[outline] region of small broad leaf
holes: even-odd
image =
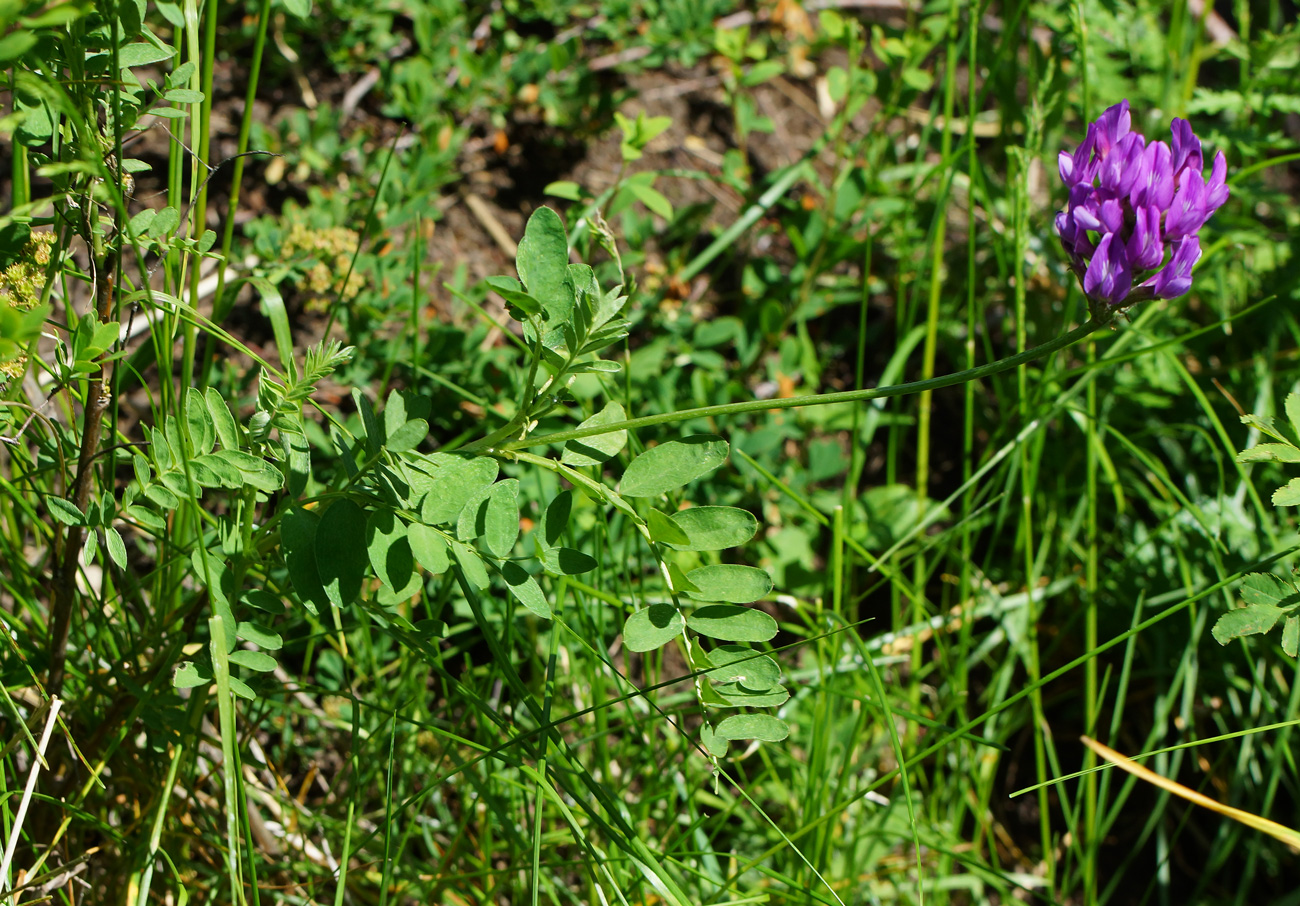
[[[428,525],[449,524],[456,520],[466,503],[495,481],[499,470],[497,462],[489,457],[469,457],[436,453],[415,459],[419,470],[429,477],[423,484],[413,483],[413,490],[425,494],[421,511],[421,520]]]
[[[689,536],[672,519],[658,510],[651,508],[647,517],[647,525],[651,539],[656,542],[669,544],[675,546],[689,544]]]
[[[257,672],[273,672],[278,664],[274,658],[261,651],[238,649],[229,654],[230,661]]]
[[[105,542],[107,551],[112,562],[120,569],[126,569],[127,563],[127,552],[121,535],[116,529],[110,526],[105,529]]]
[[[366,523],[366,546],[369,559],[377,577],[391,590],[403,589],[410,580],[414,567],[412,551],[407,538],[407,526],[392,510],[378,509],[371,512]]]
[[[738,546],[750,540],[757,533],[758,521],[750,511],[732,507],[720,506],[702,506],[679,511],[670,518],[688,535],[688,541],[684,543],[670,542],[670,546],[678,550],[710,551],[721,550]]]
[[[786,739],[789,734],[789,726],[783,721],[768,714],[740,714],[731,716],[720,722],[715,732],[717,736],[730,740],[753,739],[769,742],[776,742]]]
[[[1212,630],[1213,637],[1222,645],[1234,639],[1248,635],[1268,633],[1287,612],[1281,608],[1266,604],[1255,604],[1224,613],[1216,622]]]
[[[502,565],[501,574],[513,596],[526,608],[537,616],[547,619],[553,618],[553,611],[536,580],[525,570],[514,561],[508,561]]]
[[[175,55],[175,51],[161,48],[153,44],[141,42],[123,45],[118,50],[118,65],[124,69],[156,63],[171,59]]]
[[[236,635],[240,638],[253,643],[265,650],[280,650],[283,645],[283,640],[279,634],[253,623],[244,621],[237,624]]]
[[[780,669],[776,662],[764,654],[737,645],[722,645],[707,652],[708,661],[716,667],[707,674],[710,680],[720,684],[739,683],[748,689],[756,691],[767,690],[778,683],[780,676]]]
[[[270,492],[278,490],[283,486],[284,475],[273,465],[262,458],[236,449],[227,449],[214,454],[230,463],[242,473],[245,482],[260,490]]]
[[[230,450],[238,449],[239,445],[237,424],[224,398],[214,388],[210,387],[205,390],[204,399],[213,422],[217,438],[223,448]]]
[[[173,678],[173,685],[179,689],[193,688],[212,682],[213,677],[209,666],[205,665],[201,668],[196,662],[187,661],[180,664]]]
[[[531,295],[523,290],[518,281],[508,276],[491,276],[486,278],[484,282],[507,302],[511,315],[517,320],[524,320],[529,316],[541,315],[543,311],[541,303]]]
[[[1286,486],[1276,489],[1272,496],[1272,504],[1279,506],[1291,506],[1300,505],[1300,478],[1292,478]]]
[[[47,506],[52,517],[63,524],[71,526],[85,524],[86,518],[80,509],[69,500],[52,494],[47,499]]]
[[[217,453],[209,453],[196,457],[190,465],[197,468],[193,476],[198,482],[204,483],[199,471],[206,471],[216,478],[219,486],[231,489],[241,488],[245,485],[244,475],[229,459],[222,455],[223,451]]]
[[[447,542],[439,532],[423,524],[413,524],[408,527],[408,540],[414,558],[419,565],[432,574],[437,575],[444,573],[449,565]]]
[[[679,488],[715,470],[725,462],[729,448],[727,441],[712,435],[700,435],[677,441],[670,441],[647,450],[630,463],[622,479],[619,492],[626,497],[654,497]]]
[[[657,649],[682,633],[686,623],[679,611],[670,604],[656,603],[635,612],[625,622],[623,633],[625,648],[635,652],[643,652]]]
[[[561,460],[567,465],[580,467],[598,465],[618,454],[627,442],[627,430],[620,430],[598,435],[567,441]],[[619,402],[610,402],[601,410],[582,422],[578,427],[581,429],[618,423],[626,420],[626,412]]]
[[[573,310],[573,290],[568,278],[568,242],[563,222],[555,211],[547,207],[540,207],[531,215],[526,225],[524,237],[519,243],[516,258],[516,268],[527,293],[540,302],[551,323],[568,322]]]
[[[486,568],[478,552],[458,542],[454,541],[450,543],[453,556],[469,584],[474,588],[481,591],[489,587],[490,581]]]
[[[404,452],[416,448],[428,434],[429,430],[428,423],[423,419],[413,419],[406,422],[397,429],[389,434],[385,445],[390,452]]]
[[[687,577],[697,590],[689,593],[696,600],[744,604],[759,600],[768,594],[773,586],[771,578],[764,570],[754,567],[730,564],[723,564],[700,567],[688,573]]]
[[[329,600],[337,607],[344,607],[355,601],[359,593],[368,561],[366,538],[366,516],[361,507],[347,497],[336,501],[322,514],[315,536],[315,557],[321,583]]]
[[[203,395],[196,387],[189,387],[186,393],[184,408],[186,427],[192,448],[191,453],[196,456],[209,453],[213,448],[216,438],[215,430],[211,415],[207,408]]]
[[[256,692],[245,682],[239,678],[234,676],[229,676],[228,681],[231,691],[236,695],[247,700],[254,701],[257,699]]]
[[[764,612],[733,604],[717,604],[698,608],[687,617],[687,624],[699,634],[724,641],[751,642],[768,641],[777,634],[778,627],[774,618]]]
[[[728,740],[717,735],[711,726],[706,723],[700,728],[700,742],[710,756],[717,758],[725,757],[728,747]]]
[[[500,559],[509,555],[513,549],[520,530],[518,503],[519,480],[510,478],[493,485],[484,514],[484,529],[482,535],[489,550]]]

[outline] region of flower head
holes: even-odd
[[[1175,118],[1171,125],[1171,143],[1149,142],[1132,128],[1127,99],[1106,110],[1088,129],[1084,142],[1074,152],[1060,151],[1057,168],[1070,193],[1066,210],[1057,215],[1056,224],[1063,246],[1092,304],[1118,307],[1153,298],[1173,298],[1190,290],[1192,268],[1200,256],[1199,230],[1228,198],[1225,155],[1216,153],[1208,182],[1205,178],[1201,143],[1186,120]]]

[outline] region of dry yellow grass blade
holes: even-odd
[[[1224,805],[1183,785],[1159,775],[1129,758],[1086,736],[1081,736],[1081,742],[1102,758],[1128,772],[1173,794],[1223,815],[1269,835],[1295,848],[1300,849],[1300,832],[1249,812]]]

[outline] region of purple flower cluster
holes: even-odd
[[[1142,134],[1132,131],[1128,100],[1107,109],[1088,129],[1085,140],[1073,154],[1063,151],[1059,154],[1059,174],[1069,190],[1068,208],[1056,216],[1056,230],[1089,299],[1115,308],[1154,298],[1173,298],[1187,292],[1192,283],[1192,268],[1201,255],[1198,230],[1228,198],[1225,155],[1216,153],[1209,182],[1204,179],[1201,143],[1185,119],[1172,120],[1172,147],[1161,140],[1147,143]]]

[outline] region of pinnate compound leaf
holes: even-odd
[[[651,508],[647,517],[647,525],[652,541],[669,544],[675,547],[688,544],[690,540],[686,532],[669,517],[658,510]]]
[[[724,641],[749,642],[768,641],[777,634],[778,627],[774,618],[764,612],[733,604],[718,604],[698,608],[687,617],[687,624],[699,634]]]
[[[511,560],[502,565],[501,574],[513,596],[526,608],[537,616],[547,619],[553,618],[553,611],[536,580],[523,568]]]
[[[635,652],[644,652],[656,649],[682,634],[686,622],[676,608],[668,604],[656,603],[635,612],[625,622],[623,633],[625,648]]]
[[[562,457],[562,462],[568,465],[578,467],[598,465],[618,454],[626,444],[627,438],[626,429],[578,439],[567,442]],[[578,427],[581,429],[618,423],[626,420],[626,412],[619,402],[610,402],[599,412],[584,420]]]
[[[744,647],[733,645],[722,645],[707,652],[708,661],[716,667],[707,674],[710,680],[719,684],[738,683],[753,691],[768,690],[778,683],[780,676],[780,669],[776,662],[767,656]]]
[[[731,716],[720,722],[715,732],[717,736],[730,740],[753,739],[768,742],[780,742],[789,736],[789,726],[783,721],[768,714],[740,714]]]
[[[750,540],[757,533],[758,521],[749,511],[733,507],[721,506],[701,506],[680,511],[671,517],[689,538],[685,543],[670,542],[670,546],[678,550],[705,551],[716,551],[739,546]]]
[[[368,563],[366,537],[366,516],[361,507],[347,497],[336,501],[322,515],[315,534],[315,557],[321,583],[329,600],[337,607],[344,607],[356,601]]]
[[[1300,505],[1300,478],[1293,478],[1284,486],[1275,490],[1272,496],[1272,504],[1280,506],[1291,506]]]
[[[392,510],[378,509],[371,512],[366,523],[366,546],[368,557],[377,577],[391,590],[403,589],[410,581],[414,568],[413,554],[407,537],[407,526]]]
[[[1243,463],[1259,462],[1264,461],[1268,462],[1291,463],[1300,462],[1300,448],[1287,443],[1263,443],[1247,449],[1239,453],[1236,458],[1238,462]]]
[[[1267,633],[1274,627],[1279,619],[1285,615],[1286,611],[1273,605],[1263,604],[1254,604],[1227,612],[1217,620],[1212,630],[1213,637],[1222,645],[1234,639],[1249,635]]]
[[[696,600],[744,604],[756,601],[767,595],[773,587],[772,579],[764,570],[754,567],[731,564],[702,566],[686,574],[689,581],[697,588],[689,593]]]
[[[1280,605],[1286,607],[1300,604],[1300,594],[1291,582],[1272,573],[1251,573],[1244,578],[1242,589],[1242,599],[1247,604],[1261,604]]]
[[[620,493],[626,497],[654,497],[679,488],[715,470],[725,462],[730,447],[726,441],[714,435],[698,435],[678,441],[668,441],[645,451],[630,463],[622,478]]]
[[[449,562],[447,542],[439,532],[423,524],[412,524],[408,529],[408,541],[415,561],[432,575],[443,574],[449,566]]]

